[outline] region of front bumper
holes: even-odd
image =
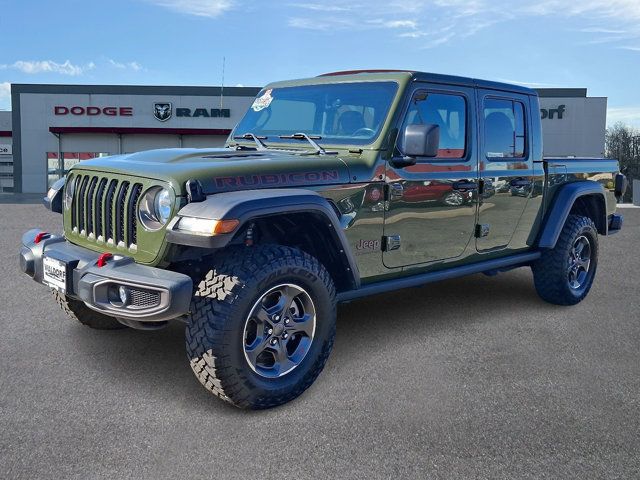
[[[611,214],[608,218],[608,228],[607,232],[609,236],[610,235],[617,233],[621,230],[623,223],[623,216],[618,214]]]
[[[22,247],[20,253],[20,266],[22,271],[39,283],[43,283],[44,272],[43,257],[49,257],[64,263],[67,267],[65,295],[82,301],[90,308],[100,313],[121,319],[137,322],[156,322],[174,319],[188,313],[193,287],[191,278],[186,275],[167,270],[136,264],[132,258],[115,255],[102,268],[97,265],[99,254],[66,241],[64,237],[52,235],[45,238],[36,243],[35,239],[40,230],[34,229],[25,233],[22,238]],[[123,285],[129,293],[129,300],[125,304],[112,294],[117,291]]]

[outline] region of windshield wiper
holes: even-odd
[[[317,143],[314,141],[322,139],[322,137],[318,135],[310,136],[304,133],[295,133],[291,135],[280,135],[279,138],[282,139],[305,140],[309,142],[313,147],[316,151],[316,153],[320,155],[333,154],[338,154],[334,151],[327,151]]]
[[[265,140],[269,137],[263,136],[257,136],[254,134],[249,132],[240,136],[236,136],[232,137],[237,140],[237,139],[252,140],[256,143],[257,150],[268,150],[267,145],[261,140]]]

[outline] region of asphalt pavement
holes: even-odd
[[[324,371],[312,387],[296,401],[269,411],[249,412],[236,409],[209,395],[194,378],[184,353],[183,328],[177,324],[156,333],[127,330],[112,332],[93,331],[66,318],[52,300],[48,290],[18,272],[17,255],[22,232],[33,226],[59,232],[60,218],[36,204],[0,204],[0,479],[91,479],[95,478],[176,479],[272,479],[525,478],[578,479],[640,478],[640,211],[636,209],[624,210],[626,225],[619,235],[601,239],[600,261],[594,287],[585,301],[574,307],[549,306],[537,297],[528,268],[489,277],[478,275],[362,300],[339,307],[336,346]]]

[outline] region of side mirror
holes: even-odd
[[[400,148],[403,154],[410,157],[434,157],[438,156],[440,129],[439,125],[433,124],[427,124],[423,125],[407,125],[403,131]]]
[[[615,196],[620,199],[623,197],[628,187],[628,181],[625,175],[621,173],[616,174],[614,184]]]

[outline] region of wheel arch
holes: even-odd
[[[597,182],[585,180],[586,181],[573,182],[560,187],[553,199],[551,207],[545,218],[538,242],[539,248],[553,248],[557,241],[568,216],[572,214],[578,214],[590,218],[594,223],[599,234],[607,236],[607,215],[605,191],[603,186]]]
[[[340,223],[338,210],[326,199],[314,191],[301,189],[266,189],[222,193],[208,196],[206,201],[188,204],[179,211],[178,216],[169,224],[167,232],[167,241],[178,245],[198,247],[210,250],[222,249],[228,245],[244,242],[248,229],[252,228],[252,242],[261,243],[275,243],[298,248],[315,257],[326,267],[335,282],[337,292],[359,288],[360,282],[358,268]],[[236,219],[240,222],[234,233],[206,237],[179,232],[174,228],[179,216],[215,219],[219,220]]]

